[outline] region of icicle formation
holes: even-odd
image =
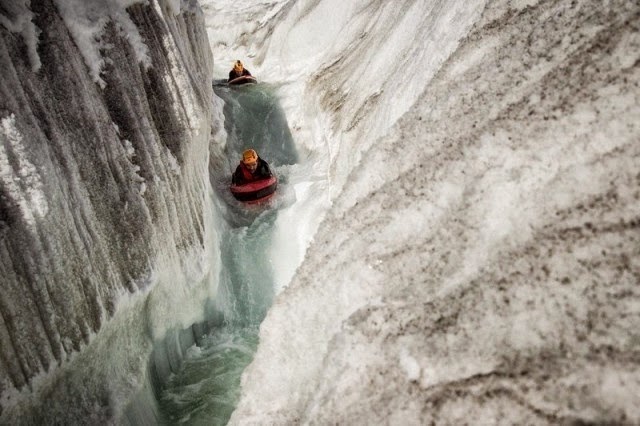
[[[0,423],[81,423],[93,408],[112,416],[118,407],[105,407],[113,394],[134,392],[144,369],[150,338],[160,336],[176,323],[193,323],[202,315],[202,301],[212,290],[208,278],[216,267],[210,249],[213,238],[208,174],[209,136],[211,132],[211,93],[212,58],[201,13],[183,12],[164,1],[0,0],[0,279]],[[63,372],[95,369],[94,355],[108,349],[109,356],[98,361],[103,370],[77,382]],[[73,395],[47,387],[54,368],[57,386],[82,389],[84,405],[73,400]],[[22,412],[22,395],[32,401],[30,412]],[[48,388],[47,401],[37,394]],[[65,418],[49,418],[52,411]],[[66,402],[51,403],[53,396]]]

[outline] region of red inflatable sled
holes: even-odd
[[[274,175],[269,178],[241,185],[237,185],[233,184],[230,186],[230,190],[236,200],[249,204],[254,204],[266,201],[272,197],[277,188],[277,179]]]
[[[240,85],[250,83],[257,83],[257,80],[252,76],[246,75],[235,78],[227,83],[230,85]]]

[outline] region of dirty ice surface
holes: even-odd
[[[300,180],[298,202],[279,217],[276,227],[299,227],[298,239],[282,242],[299,248],[282,275],[283,288],[262,325],[258,350],[242,381],[242,398],[230,422],[425,423],[431,421],[453,423],[481,419],[487,423],[640,422],[640,143],[640,4],[626,1],[354,1],[327,0],[203,2],[217,73],[223,79],[233,59],[242,59],[258,79],[277,85],[297,146],[306,155],[307,175]]]

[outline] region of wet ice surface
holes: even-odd
[[[202,319],[202,300],[214,294],[217,273],[215,219],[209,198],[208,165],[209,135],[213,129],[210,78],[213,62],[200,14],[175,11],[165,2],[116,1],[92,4],[62,0],[39,2],[3,2],[0,11],[0,193],[0,424],[108,424],[120,415],[128,401],[143,385],[153,338],[162,339],[168,329],[186,326]]]
[[[207,425],[222,425],[226,424],[237,402],[240,391],[240,374],[252,358],[258,343],[258,331],[256,326],[231,330],[220,330],[208,336],[202,341],[201,346],[193,347],[189,353],[179,374],[171,378],[159,401],[167,420],[172,424]]]
[[[247,37],[225,39],[214,27],[208,33],[226,41],[215,54],[227,60],[245,53],[255,75],[282,84],[283,102],[297,143],[326,156],[316,166],[325,170],[334,199],[290,285],[279,294],[261,329],[260,346],[243,379],[243,395],[231,423],[255,422],[460,423],[476,420],[486,423],[638,422],[640,298],[639,118],[640,6],[629,2],[572,1],[401,2],[388,9],[380,2],[347,3],[328,0],[301,3],[269,2],[274,18],[246,29]],[[234,14],[227,9],[226,25],[233,27]],[[415,45],[416,30],[427,44]]]

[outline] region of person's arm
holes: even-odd
[[[230,81],[234,79],[235,78],[235,74],[233,70],[232,69],[229,73],[228,77],[228,81]]]
[[[260,163],[259,174],[261,178],[268,178],[272,176],[272,173],[269,166],[267,162],[261,159]]]
[[[246,76],[252,76],[252,75],[248,69],[244,68],[243,71],[243,75]]]
[[[243,183],[243,177],[241,169],[240,171],[240,167],[239,165],[236,169],[236,170],[232,175],[232,184],[238,185],[242,185]]]

